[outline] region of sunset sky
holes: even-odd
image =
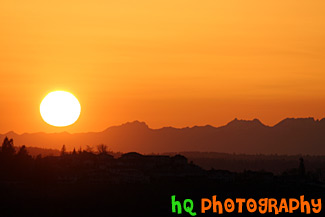
[[[18,133],[31,132],[57,132],[61,131],[76,132],[101,131],[109,126],[135,120],[145,121],[152,128],[167,126],[181,127],[210,124],[216,126],[223,125],[235,118],[246,119],[258,118],[265,124],[272,125],[286,117],[308,117],[325,118],[325,1],[272,0],[268,1],[254,0],[206,0],[202,1],[186,0],[83,1],[79,0],[61,1],[51,1],[31,0],[27,1],[3,0],[0,4],[0,94],[1,103],[0,112],[0,134],[12,130]],[[81,106],[81,117],[74,125],[63,128],[56,128],[45,123],[41,118],[39,109],[40,103],[47,93],[57,90],[65,90],[71,92],[79,99]]]

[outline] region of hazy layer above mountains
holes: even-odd
[[[320,120],[316,120],[312,118],[287,118],[273,126],[267,126],[261,123],[258,119],[250,120],[240,120],[236,119],[221,127],[214,127],[209,125],[181,128],[166,127],[159,129],[151,129],[143,122],[136,121],[127,123],[117,126],[110,127],[101,132],[96,132],[69,134],[65,132],[48,134],[46,133],[16,134],[12,132],[0,135],[1,141],[6,136],[13,138],[16,146],[23,145],[44,148],[60,149],[64,143],[68,150],[83,148],[87,146],[95,146],[99,144],[106,144],[110,150],[124,152],[135,151],[143,153],[156,153],[171,152],[192,151],[238,153],[257,154],[261,153],[266,154],[306,154],[325,155],[325,119]]]

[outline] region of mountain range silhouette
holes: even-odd
[[[23,145],[44,148],[60,149],[64,143],[68,150],[83,148],[87,146],[95,146],[99,144],[106,144],[111,150],[116,151],[127,152],[134,151],[144,153],[155,153],[172,152],[191,151],[214,152],[258,154],[300,154],[325,155],[325,118],[318,120],[311,118],[287,118],[272,126],[264,125],[259,119],[249,120],[241,120],[235,119],[224,126],[216,127],[208,125],[182,128],[166,127],[158,129],[152,129],[144,122],[135,121],[126,123],[119,126],[112,126],[101,132],[76,133],[72,134],[66,132],[58,133],[26,133],[19,135],[11,131],[5,134],[0,135],[0,140],[6,137],[13,138],[16,146],[21,146]]]

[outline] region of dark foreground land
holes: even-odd
[[[180,183],[130,184],[109,185],[101,184],[64,184],[38,185],[34,184],[30,185],[1,186],[1,216],[105,216],[191,216],[186,213],[179,215],[171,213],[171,195],[176,195],[177,200],[184,201],[182,200],[189,198],[194,200],[194,211],[200,216],[219,216],[209,211],[205,214],[200,214],[200,198],[211,198],[213,194],[218,196],[221,201],[227,198],[265,198],[263,197],[286,198],[293,197],[299,199],[299,195],[305,195],[306,199],[311,198],[323,198],[324,190],[316,187],[300,185],[283,185],[271,184],[273,185],[240,183],[241,184],[211,183],[194,183],[189,181]],[[258,212],[254,214],[240,215],[241,216],[258,216]],[[312,214],[309,216],[323,216],[323,211],[319,214]],[[223,214],[226,216],[238,216],[235,212],[234,214]],[[300,216],[298,212],[291,216]],[[263,216],[274,216],[274,214],[267,214]]]
[[[205,170],[188,161],[185,157],[181,156],[142,155],[135,152],[124,154],[117,159],[107,153],[104,147],[95,154],[89,151],[80,151],[67,154],[63,151],[61,156],[31,158],[23,146],[16,154],[12,141],[7,139],[2,146],[0,157],[0,216],[12,217],[27,216],[53,216],[58,217],[87,216],[91,217],[100,216],[191,216],[183,210],[182,215],[172,213],[171,196],[176,194],[176,200],[183,202],[186,199],[192,199],[197,216],[219,216],[211,211],[201,215],[201,198],[207,198],[211,199],[213,195],[217,195],[218,200],[223,201],[228,198],[234,199],[239,198],[254,198],[256,201],[261,198],[295,198],[299,200],[300,195],[304,195],[306,200],[324,198],[325,192],[325,186],[321,174],[306,171],[303,159],[297,159],[297,167],[278,176],[268,172],[245,171],[238,173],[221,170]],[[238,214],[236,209],[233,213],[225,213],[224,216],[254,216],[261,215],[257,212],[248,214],[244,208],[244,213]],[[290,216],[305,216],[298,211]],[[312,214],[308,216],[324,216],[324,211],[318,214]],[[263,216],[274,216],[273,212]],[[283,217],[289,214],[278,214]]]

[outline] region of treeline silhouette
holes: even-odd
[[[257,171],[263,170],[271,172],[277,175],[288,172],[293,168],[297,167],[297,159],[303,158],[306,164],[306,170],[311,173],[319,173],[319,175],[325,176],[325,155],[281,155],[275,154],[271,155],[259,154],[254,155],[244,154],[237,154],[235,153],[231,154],[227,153],[209,152],[180,152],[180,154],[186,157],[191,161],[198,165],[204,169],[208,170],[212,168],[232,171],[233,172],[242,172],[246,170],[250,170]],[[164,153],[171,156],[177,153]]]
[[[33,157],[29,155],[25,146],[20,147],[17,152],[12,140],[6,137],[3,142],[0,153],[0,180],[10,182],[15,181],[49,183],[118,183],[146,183],[151,182],[155,179],[159,179],[166,174],[178,176],[183,173],[190,174],[199,174],[205,171],[193,164],[188,164],[187,160],[184,156],[178,155],[173,156],[147,155],[143,155],[133,152],[123,154],[115,153],[115,157],[120,156],[114,159],[114,156],[109,154],[108,147],[103,144],[98,145],[96,150],[89,146],[84,150],[81,149],[77,150],[75,149],[71,152],[67,152],[65,145],[63,145],[59,156],[49,156],[43,157],[40,155]]]
[[[176,195],[180,201],[190,197],[195,203],[198,212],[201,198],[217,194],[220,200],[227,198],[260,198],[265,197],[284,198],[298,197],[305,194],[306,198],[321,198],[324,194],[324,178],[319,174],[306,171],[304,158],[297,159],[296,167],[278,176],[265,171],[246,171],[238,173],[226,170],[210,169],[203,169],[191,162],[185,157],[181,155],[144,155],[134,152],[124,154],[120,153],[115,156],[111,155],[106,145],[98,145],[96,150],[90,146],[84,150],[80,148],[68,153],[64,144],[59,156],[33,157],[29,155],[25,146],[15,148],[13,140],[6,137],[3,142],[0,153],[0,216],[93,216],[179,216],[171,213],[171,207],[170,200],[172,195]],[[216,216],[208,213],[203,216]]]

